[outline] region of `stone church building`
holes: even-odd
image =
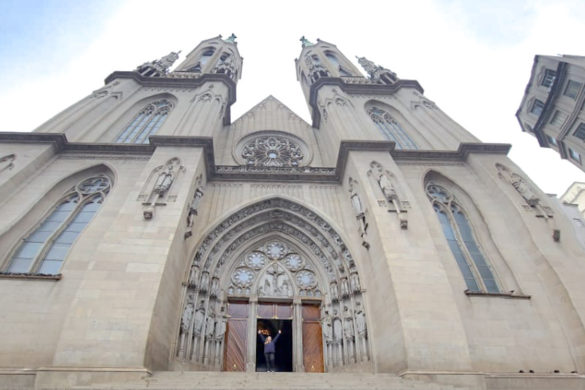
[[[234,35],[204,40],[171,71],[177,52],[144,64],[133,71],[116,71],[106,78],[105,85],[29,133],[0,133],[0,388],[305,388],[458,389],[585,389],[585,255],[566,216],[507,156],[510,145],[481,143],[424,95],[422,86],[364,58],[358,58],[367,78],[331,42],[302,40],[302,49],[294,65],[312,117],[309,124],[271,95],[237,119],[229,116],[243,64]],[[275,374],[267,373],[260,334],[275,336],[279,330]]]

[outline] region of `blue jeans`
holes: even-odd
[[[271,352],[269,353],[264,353],[265,357],[267,369],[267,371],[274,371],[276,367],[275,366],[275,353]]]

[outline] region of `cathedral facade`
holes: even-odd
[[[294,65],[311,113],[309,124],[271,95],[234,121],[230,115],[243,62],[234,36],[204,40],[171,71],[177,52],[142,65],[133,71],[116,71],[106,78],[105,85],[29,133],[0,133],[1,253],[0,284],[2,315],[0,338],[0,387],[43,388],[136,384],[163,373],[259,372],[267,370],[258,333],[278,336],[277,371],[331,375],[385,375],[407,381],[472,389],[542,388],[583,388],[585,367],[585,253],[564,213],[506,156],[510,145],[483,143],[447,116],[424,92],[418,81],[400,79],[394,72],[359,57],[367,78],[331,42],[302,40],[302,50]]]

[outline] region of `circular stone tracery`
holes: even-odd
[[[299,139],[288,135],[277,133],[266,133],[254,135],[246,138],[240,142],[235,151],[236,159],[247,166],[262,167],[297,167],[307,165],[310,159],[308,147]]]

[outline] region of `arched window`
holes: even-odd
[[[396,142],[396,149],[418,149],[416,144],[408,135],[397,121],[387,112],[377,107],[370,107],[367,111],[371,118],[384,135],[390,140]]]
[[[29,234],[23,240],[13,252],[5,268],[6,273],[58,274],[62,264],[71,246],[80,233],[90,221],[100,206],[103,200],[108,193],[111,186],[109,178],[105,176],[96,176],[84,180],[69,191],[43,221]]]
[[[483,255],[477,242],[472,228],[464,211],[453,194],[443,187],[432,182],[426,185],[426,192],[439,219],[445,237],[467,285],[468,290],[474,292],[480,292],[499,293],[500,290],[490,266]]]
[[[118,137],[115,143],[128,143],[145,144],[149,142],[148,137],[155,134],[163,123],[173,107],[171,103],[166,99],[162,99],[154,102],[148,105],[143,109],[138,114]]]

